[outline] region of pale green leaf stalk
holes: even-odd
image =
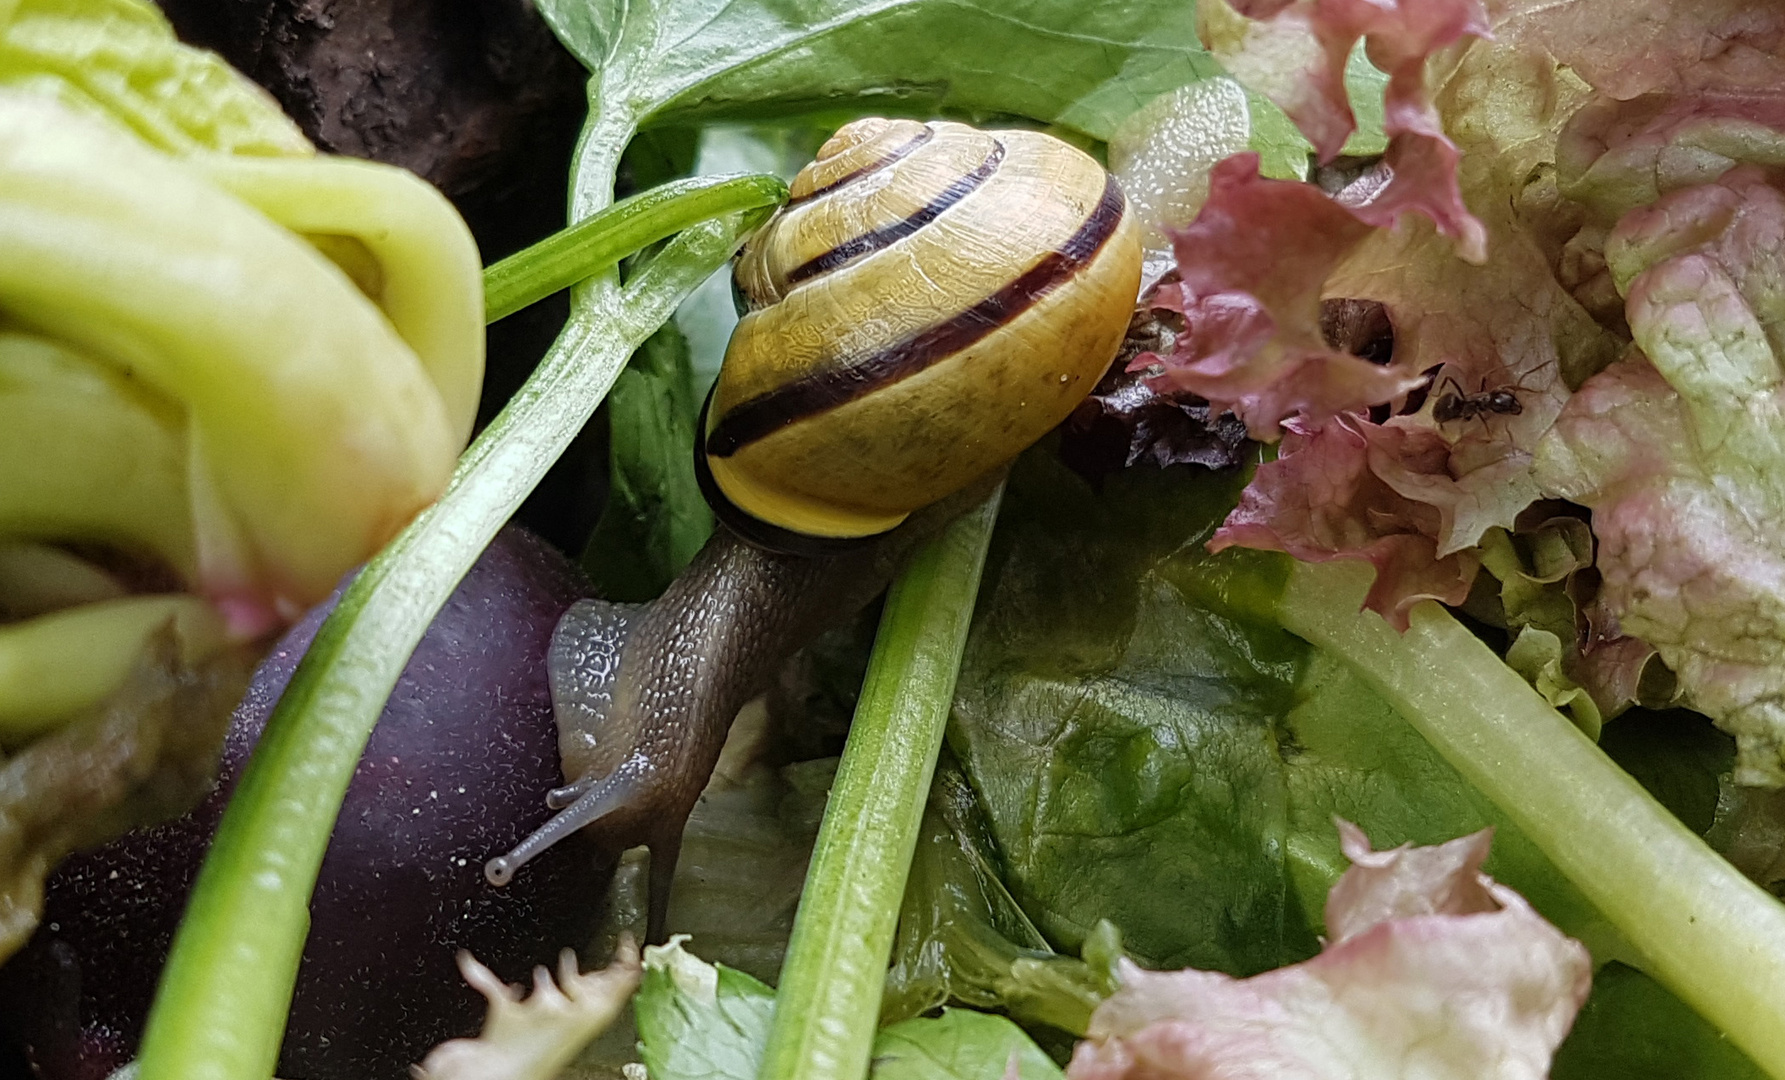
[[[122,597],[83,604],[17,623],[0,624],[0,746],[13,748],[64,724],[68,717],[103,700],[105,694],[124,684],[148,641],[172,621],[186,661],[193,662],[222,646],[225,629],[212,607],[202,599],[185,593]]]
[[[621,258],[707,218],[732,211],[742,201],[751,206],[778,203],[784,196],[784,185],[771,176],[703,176],[668,183],[623,200],[517,254],[491,265],[485,272],[486,321],[493,322],[588,277],[588,265],[617,263]]]
[[[733,213],[686,230],[635,274],[622,292],[608,278],[587,289],[578,313],[533,376],[465,454],[445,494],[365,567],[320,629],[272,717],[229,805],[174,943],[141,1045],[141,1080],[244,1080],[272,1075],[308,922],[308,900],[345,790],[368,735],[411,652],[464,573],[586,421],[633,350],[670,316],[681,299],[730,256],[746,231],[759,223],[782,189],[772,180],[769,196],[756,189],[718,207]],[[611,267],[613,252],[596,237],[590,248],[601,255],[583,266],[585,275]]]
[[[1358,563],[1296,564],[1278,614],[1286,628],[1343,659],[1401,713],[1463,777],[1491,799],[1643,954],[1647,971],[1717,1026],[1774,1078],[1785,1077],[1785,906],[1745,878],[1672,815],[1442,607],[1431,601],[1412,609],[1410,630],[1399,635],[1376,614],[1359,610],[1370,570]]]
[[[1002,488],[918,551],[890,590],[870,664],[816,844],[779,984],[775,1018],[759,1075],[763,1080],[843,1080],[866,1076],[898,913],[953,694],[989,539],[1002,493]]]

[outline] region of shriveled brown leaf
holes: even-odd
[[[180,647],[171,628],[152,636],[130,677],[109,699],[61,728],[32,742],[0,766],[0,960],[11,955],[30,937],[40,917],[45,877],[62,857],[79,848],[99,844],[130,829],[166,820],[188,810],[209,789],[231,711],[246,685],[253,659],[247,649],[226,650],[189,666],[180,660]]]

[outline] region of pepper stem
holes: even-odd
[[[917,551],[890,591],[858,705],[818,835],[780,979],[773,1024],[758,1076],[766,1080],[850,1080],[867,1072],[897,917],[954,690],[989,540],[1003,486]]]

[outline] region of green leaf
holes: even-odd
[[[1697,1080],[1759,1080],[1766,1075],[1707,1023],[1654,980],[1632,968],[1613,963],[1596,974],[1592,993],[1553,1062],[1551,1080],[1673,1080],[1687,1076]]]
[[[694,937],[707,957],[764,979],[774,979],[781,968],[808,862],[837,763],[834,757],[797,762],[774,770],[758,762],[740,777],[718,776],[703,792],[686,826],[669,908],[669,925]]]
[[[1248,148],[1260,153],[1260,170],[1263,175],[1285,179],[1306,179],[1313,147],[1280,108],[1256,92],[1246,88],[1245,93],[1250,126]]]
[[[962,1009],[948,1009],[940,1017],[910,1019],[883,1029],[876,1038],[869,1080],[1008,1080],[1059,1080],[1065,1074],[1015,1023],[1004,1017]]]
[[[1283,110],[1261,94],[1247,87],[1246,95],[1251,127],[1250,148],[1261,154],[1261,172],[1268,176],[1302,179],[1306,176],[1314,148]],[[1345,71],[1345,82],[1357,127],[1343,145],[1342,152],[1348,156],[1367,157],[1384,153],[1388,140],[1383,128],[1387,76],[1368,61],[1364,44],[1360,39],[1349,57]]]
[[[1004,1011],[1022,1022],[1045,1024],[1082,1037],[1097,1005],[1114,990],[1113,964],[1121,950],[1117,930],[1105,921],[1085,944],[1091,963],[1055,952],[1004,887],[990,853],[992,844],[976,798],[957,764],[945,755],[931,792],[903,903],[881,1012],[882,1022],[910,1019],[948,1002]]]
[[[708,964],[681,948],[684,935],[675,935],[667,945],[646,948],[643,980],[634,1002],[640,1054],[652,1080],[755,1080],[775,1008],[774,990],[751,976],[726,967]]]
[[[1120,927],[1129,953],[1149,968],[1201,967],[1248,975],[1305,956],[1316,948],[1313,933],[1290,904],[1283,841],[1290,821],[1276,726],[1290,707],[1307,649],[1268,618],[1282,562],[1265,554],[1208,556],[1202,545],[1232,503],[1243,476],[1174,470],[1111,476],[1100,498],[1042,447],[1019,460],[991,558],[948,737],[982,802],[1010,892],[1053,947],[1075,951],[1103,918]]]
[[[645,0],[545,0],[540,7],[564,43],[596,73],[597,101],[641,127],[853,108],[922,113],[1008,114],[1056,122],[1106,140],[1117,122],[1151,97],[1217,71],[1196,39],[1193,10],[1179,0],[1086,6],[1079,0],[1028,0],[1020,4],[950,0],[811,0],[771,3],[760,0]]]
[[[1384,97],[1389,77],[1369,61],[1364,42],[1360,40],[1348,58],[1345,73],[1345,81],[1357,128],[1343,146],[1344,153],[1358,156],[1380,154],[1386,149],[1387,139],[1384,129]]]
[[[581,560],[601,596],[614,601],[643,602],[655,598],[688,563],[712,533],[713,517],[695,478],[692,453],[700,401],[695,392],[686,340],[673,325],[665,325],[637,352],[617,380],[608,398],[612,450],[610,496]]]
[[[1360,824],[1378,849],[1409,842],[1428,846],[1493,825],[1497,832],[1485,871],[1527,897],[1544,917],[1587,944],[1599,962],[1631,951],[1598,911],[1496,806],[1463,779],[1397,711],[1340,659],[1323,650],[1315,653],[1297,687],[1298,704],[1284,719],[1290,749],[1285,758],[1292,822],[1287,842],[1289,869],[1302,909],[1318,923],[1329,890],[1349,863],[1341,854],[1332,821],[1335,815]]]

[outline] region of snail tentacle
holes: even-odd
[[[635,753],[621,768],[588,786],[582,795],[530,834],[506,854],[490,860],[485,867],[486,878],[495,886],[506,886],[518,869],[566,837],[630,805],[649,789],[652,779],[653,765],[642,753]]]
[[[550,791],[545,796],[546,807],[555,811],[563,809],[573,804],[597,783],[599,779],[592,777],[587,777]]]

